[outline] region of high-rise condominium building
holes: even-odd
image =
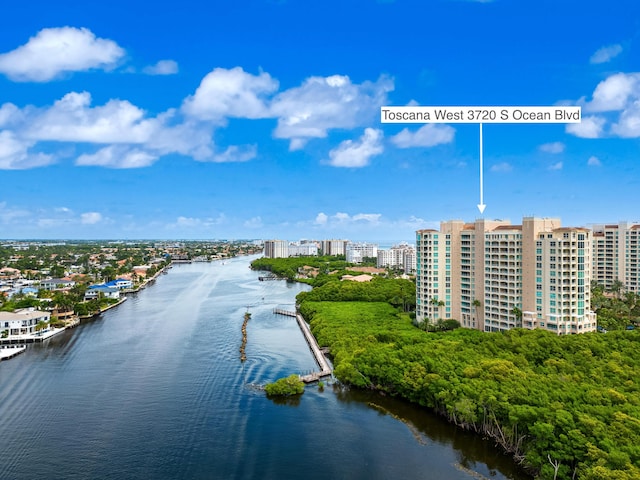
[[[330,239],[332,240],[322,240],[321,244],[322,254],[331,256],[342,255],[346,255],[346,247],[349,241],[347,240]]]
[[[402,269],[405,273],[409,274],[414,272],[416,259],[415,252],[415,248],[405,243],[393,246],[389,249],[377,249],[377,267],[380,268],[386,268],[385,267]]]
[[[593,250],[592,279],[606,288],[613,288],[617,283],[626,291],[640,293],[640,224],[631,224],[627,222],[620,222],[616,224],[597,224],[592,226],[593,234]]]
[[[596,330],[596,315],[590,310],[591,246],[591,231],[581,228],[561,228],[559,219],[524,217],[522,225],[511,225],[508,221],[480,219],[473,223],[465,223],[457,220],[442,222],[440,230],[421,230],[417,232],[416,264],[417,298],[417,321],[436,321],[440,319],[456,319],[465,327],[488,331],[499,331],[517,327],[547,329],[559,334],[580,333]]]
[[[283,240],[264,240],[264,256],[268,258],[286,258],[289,256],[288,251],[288,242]]]
[[[346,261],[350,263],[361,263],[365,257],[373,258],[377,258],[378,250],[378,244],[360,243],[348,242],[346,248]]]

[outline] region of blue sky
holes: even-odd
[[[583,117],[581,125],[484,125],[484,217],[519,221],[529,215],[561,217],[564,225],[640,220],[640,3],[634,0],[588,1],[441,0],[425,1],[220,1],[92,2],[35,0],[5,4],[0,19],[0,238],[348,238],[356,240],[413,240],[416,228],[431,228],[446,219],[472,220],[479,217],[479,153],[477,124],[401,125],[379,123],[381,105],[581,105]]]

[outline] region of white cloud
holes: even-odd
[[[267,73],[262,72],[258,75],[253,75],[244,71],[240,66],[232,69],[217,68],[205,76],[194,94],[184,100],[182,107],[183,113],[198,119],[224,124],[227,117],[234,117],[254,119],[269,117],[269,113],[266,103],[266,97],[278,89],[278,82]]]
[[[595,52],[590,58],[590,64],[599,64],[608,62],[620,54],[623,50],[621,44],[615,44],[608,46],[602,47]]]
[[[387,93],[393,89],[393,80],[382,75],[376,82],[364,82],[360,84],[353,84],[347,76],[334,75],[327,77],[311,77],[305,80],[301,86],[289,89],[278,94],[273,100],[270,107],[271,115],[279,118],[274,134],[275,138],[291,139],[290,149],[295,150],[303,147],[306,141],[311,138],[326,138],[328,129],[350,129],[369,124],[379,116],[379,108],[387,102]]]
[[[35,142],[28,141],[19,138],[11,131],[5,130],[0,132],[0,170],[26,169],[44,166],[55,162],[55,157],[51,155],[39,152],[34,152],[30,151]]]
[[[512,166],[507,162],[500,162],[502,163],[495,164],[491,166],[490,170],[491,172],[504,173],[512,171]]]
[[[24,115],[22,111],[15,105],[10,103],[4,103],[0,108],[0,128],[9,127],[18,123],[24,119]]]
[[[78,157],[76,161],[76,165],[83,166],[98,166],[121,169],[136,168],[146,167],[151,165],[159,158],[137,148],[130,148],[126,146],[118,145],[116,146],[112,145],[103,148],[92,154],[83,154]]]
[[[382,139],[383,134],[381,130],[370,128],[366,128],[363,134],[358,141],[348,140],[341,142],[339,146],[329,152],[330,157],[329,164],[338,167],[363,167],[369,164],[370,158],[383,152]]]
[[[313,223],[314,225],[334,227],[338,225],[342,226],[349,225],[359,224],[376,225],[380,225],[382,215],[378,213],[360,213],[353,215],[343,212],[337,212],[333,215],[329,216],[323,213],[319,213]]]
[[[357,214],[352,217],[352,221],[355,222],[363,222],[371,224],[379,224],[380,222],[381,214],[364,214],[360,213],[362,214]]]
[[[145,118],[145,112],[128,101],[112,100],[101,106],[91,107],[91,95],[87,92],[72,92],[67,94],[61,99],[55,102],[52,107],[34,113],[30,117],[25,135],[31,139],[74,142],[111,143],[145,143],[161,125],[158,120]]]
[[[549,166],[548,169],[554,171],[562,170],[563,166],[563,162],[561,161],[558,162]]]
[[[222,153],[213,154],[209,159],[204,159],[219,163],[232,162],[246,162],[256,157],[257,153],[257,149],[256,145],[249,145],[245,146],[230,146]]]
[[[611,133],[624,138],[635,138],[640,137],[640,88],[637,89],[635,101],[622,111],[618,119],[618,121],[611,126]]]
[[[565,144],[561,142],[553,142],[549,143],[543,144],[539,146],[539,150],[546,153],[558,154],[563,152],[565,149]]]
[[[26,81],[45,82],[59,77],[65,73],[88,70],[97,68],[106,69],[113,68],[116,64],[125,54],[124,50],[111,40],[98,38],[89,30],[85,28],[62,27],[60,28],[47,28],[40,31],[25,44],[5,54],[0,54],[0,72],[15,81]]]
[[[143,73],[150,75],[168,75],[177,74],[179,69],[177,61],[171,60],[160,60],[154,65],[147,66],[143,69]]]
[[[587,165],[589,166],[596,167],[600,167],[602,164],[599,158],[595,156],[591,156],[587,161]]]
[[[324,225],[326,224],[328,220],[328,216],[322,212],[320,212],[316,217],[316,218],[313,223],[317,225]]]
[[[638,99],[640,87],[640,73],[624,74],[626,73],[618,73],[610,76],[598,84],[592,95],[592,101],[585,104],[585,109],[589,112],[601,112],[623,110],[634,98]]]
[[[103,219],[102,215],[98,212],[87,212],[80,215],[80,220],[82,224],[89,225],[93,225],[101,222]]]
[[[449,143],[453,141],[455,133],[455,129],[448,125],[430,124],[426,124],[413,133],[407,127],[391,138],[392,143],[400,148],[421,147],[431,147],[436,145]]]
[[[205,228],[209,228],[223,223],[227,220],[224,214],[220,213],[217,217],[208,217],[202,218],[181,216],[177,217],[175,222],[167,224],[164,228],[171,229],[189,229],[191,230]]]
[[[565,128],[566,132],[582,138],[598,138],[603,136],[603,129],[607,119],[597,116],[586,116],[581,119],[581,123],[576,123],[568,124]]]

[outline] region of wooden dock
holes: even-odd
[[[304,383],[312,383],[318,381],[322,378],[327,377],[332,375],[332,370],[310,329],[308,325],[301,315],[295,312],[274,308],[274,313],[288,316],[295,317],[300,328],[309,346],[320,369],[320,371],[311,373],[307,375],[301,375],[300,378]]]
[[[281,278],[273,274],[268,274],[270,275],[263,276],[259,276],[258,279],[260,281],[266,281],[281,280]]]
[[[296,315],[297,315],[295,311],[290,311],[282,309],[274,308],[273,313],[292,317],[296,317]]]

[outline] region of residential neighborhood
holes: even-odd
[[[41,341],[78,324],[80,320],[90,318],[126,300],[126,294],[138,291],[150,283],[173,262],[212,261],[259,252],[262,248],[261,244],[254,242],[221,241],[209,242],[132,242],[116,241],[52,242],[6,241],[0,248],[0,344],[28,343]]]

